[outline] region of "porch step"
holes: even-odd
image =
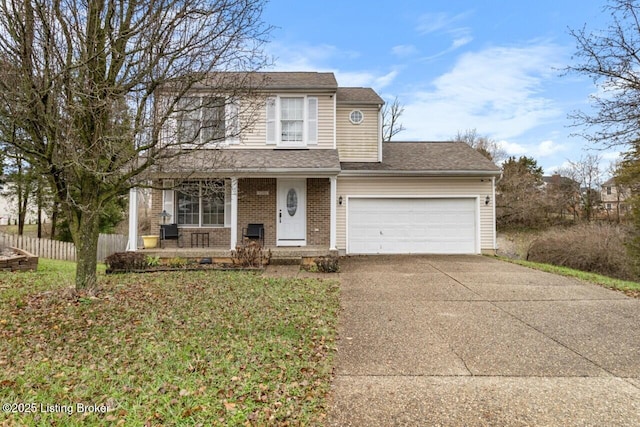
[[[282,256],[272,255],[270,262],[271,265],[300,265],[302,262],[302,256]]]

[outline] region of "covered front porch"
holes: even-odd
[[[336,250],[337,175],[341,172],[337,149],[284,150],[272,149],[223,149],[210,151],[198,149],[160,167],[152,175],[153,185],[149,223],[150,234],[160,235],[160,224],[176,224],[182,240],[164,240],[161,248],[179,253],[193,251],[218,251],[229,252],[242,244],[246,236],[245,230],[252,224],[261,227],[260,243],[264,248],[284,252],[292,250],[330,252]],[[129,235],[128,250],[135,251],[142,249],[138,226],[138,191],[134,188],[130,193]]]
[[[137,192],[134,188],[130,194],[130,210],[128,251],[141,250],[150,255],[163,258],[180,257],[194,258],[211,257],[228,257],[237,246],[246,243],[246,232],[250,224],[260,225],[261,233],[259,241],[264,250],[270,250],[274,256],[302,256],[306,257],[327,255],[336,250],[336,177],[233,177],[219,179],[221,191],[219,195],[206,200],[202,190],[196,190],[194,194],[182,194],[176,179],[157,181],[156,186],[165,188],[153,190],[148,234],[158,236],[158,247],[145,249],[138,231]],[[179,239],[160,239],[161,227],[165,224],[177,224]],[[200,181],[192,178],[184,184],[195,189]],[[218,224],[209,224],[214,216],[210,212],[216,212]]]

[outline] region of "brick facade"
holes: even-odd
[[[274,178],[247,178],[238,180],[238,234],[237,239],[238,243],[242,243],[242,228],[246,228],[249,223],[259,223],[264,224],[265,232],[265,246],[276,246],[276,220],[277,180]]]
[[[328,178],[309,178],[307,181],[307,245],[312,246],[328,246],[330,243],[330,182]]]

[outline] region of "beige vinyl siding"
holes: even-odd
[[[346,217],[348,197],[359,196],[375,196],[390,197],[413,196],[438,197],[479,197],[480,215],[480,247],[482,252],[489,252],[495,249],[494,244],[494,227],[495,221],[491,178],[468,178],[410,177],[347,177],[339,176],[337,182],[337,195],[343,197],[343,206],[338,205],[336,218],[337,224],[337,248],[341,251],[346,251]],[[485,205],[485,196],[490,196],[491,200],[489,204]]]
[[[281,96],[301,96],[306,95],[318,98],[318,144],[309,145],[308,148],[334,149],[334,98],[327,94],[315,94],[311,93],[301,94],[287,94]],[[266,145],[266,107],[263,106],[255,111],[252,118],[248,113],[241,115],[240,126],[244,128],[240,143],[232,148],[275,148],[277,145]],[[245,129],[247,123],[253,124]]]
[[[379,127],[378,123],[379,119],[378,108],[374,106],[361,107],[351,105],[347,106],[337,106],[336,113],[337,130],[336,135],[337,147],[341,161],[370,162],[378,162],[379,134]],[[357,125],[352,123],[349,118],[351,112],[356,109],[362,111],[364,118],[363,122]]]

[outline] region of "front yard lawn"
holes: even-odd
[[[337,282],[311,279],[271,279],[250,273],[209,271],[142,274],[99,275],[101,290],[96,297],[77,296],[70,288],[73,282],[72,264],[43,260],[37,273],[0,273],[0,403],[7,405],[0,414],[0,425],[58,425],[62,426],[107,425],[311,425],[321,423],[324,416],[335,347],[336,318],[339,307]]]

